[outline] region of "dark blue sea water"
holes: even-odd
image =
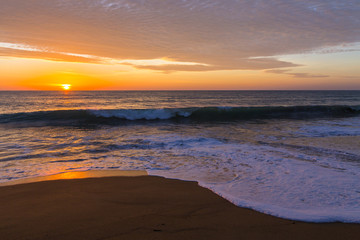
[[[194,181],[238,205],[285,218],[318,222],[331,221],[360,222],[360,112],[360,91],[164,91],[70,92],[0,92],[0,181],[5,182],[18,179],[74,171],[99,170],[146,170],[149,174]]]

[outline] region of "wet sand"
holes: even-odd
[[[357,239],[360,235],[360,224],[349,224],[337,223],[319,224],[298,222],[277,218],[250,210],[237,207],[208,190],[198,186],[196,182],[189,182],[150,176],[131,176],[53,180],[7,186],[0,187],[0,239],[4,240],[11,239],[87,239],[130,239],[134,240],[161,239],[290,239]]]

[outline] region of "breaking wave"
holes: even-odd
[[[8,114],[0,114],[0,124],[13,123],[41,122],[49,125],[66,124],[115,124],[124,121],[142,121],[173,120],[177,121],[186,120],[190,120],[199,122],[220,121],[254,120],[257,119],[300,119],[323,118],[350,117],[360,115],[360,106],[290,106],[288,107],[280,106],[270,107],[215,107],[181,108],[145,109],[117,109],[95,110],[86,109],[80,110],[59,110],[49,111],[27,112]]]

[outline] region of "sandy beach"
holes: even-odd
[[[199,186],[196,182],[189,182],[152,176],[130,176],[74,179],[51,180],[0,187],[0,239],[133,239],[306,239],[356,239],[360,234],[360,224],[329,223],[321,224],[299,222],[277,218],[247,209],[239,208],[208,190]]]

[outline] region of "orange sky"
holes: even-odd
[[[75,5],[74,1],[17,0],[8,0],[0,2],[0,90],[62,90],[62,84],[71,84],[71,90],[135,90],[246,89],[360,89],[360,37],[355,19],[360,20],[360,16],[353,10],[360,9],[356,1],[311,1],[301,4],[297,1],[267,1],[256,4],[250,1],[229,1],[221,3],[210,1],[195,1],[191,2],[177,1],[78,0]]]

